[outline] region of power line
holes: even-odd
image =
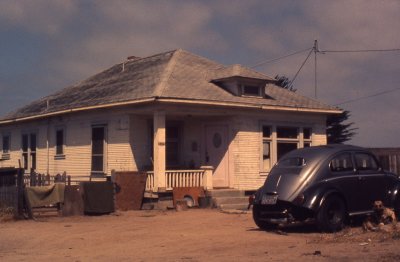
[[[370,95],[353,99],[349,100],[339,103],[335,104],[335,106],[346,104],[352,103],[355,102],[366,99],[370,98],[375,97],[389,93],[395,92],[396,91],[400,91],[400,87],[392,89],[388,90],[387,90]]]
[[[309,58],[312,53],[314,49],[312,48],[309,52],[306,58],[303,62],[293,78],[290,82],[291,82],[292,85],[294,81],[298,75],[305,64]]]
[[[350,50],[318,50],[319,53],[354,53],[371,52],[396,52],[400,51],[400,48],[395,48],[391,49],[368,49]]]
[[[304,66],[312,53],[313,51],[315,56],[314,61],[314,67],[315,73],[314,71],[315,94],[315,98],[317,98],[317,54],[319,53],[323,54],[328,53],[355,53],[378,52],[400,52],[400,48],[382,49],[370,49],[336,50],[320,50],[318,47],[318,43],[315,39],[313,48],[308,48],[284,55],[280,57],[260,62],[250,67],[250,68],[254,68],[265,64],[273,62],[295,55],[308,51],[309,51],[307,56],[294,76],[290,83],[293,84],[293,83]],[[336,106],[350,103],[369,98],[374,97],[393,92],[400,90],[400,87],[393,89],[384,91],[374,94],[345,101],[340,103],[335,104]]]
[[[259,62],[256,64],[252,66],[250,66],[250,68],[254,68],[265,64],[277,61],[294,55],[302,53],[308,51],[313,48],[306,48],[308,49],[301,50],[285,55],[282,56],[277,58],[272,59]]]

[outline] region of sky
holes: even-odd
[[[268,61],[254,69],[272,77],[278,74],[293,78],[308,55],[306,51],[272,62],[270,60],[313,47],[314,40],[318,40],[319,50],[379,50],[400,48],[400,0],[338,0],[334,1],[244,0],[199,1],[181,0],[158,1],[148,0],[139,1],[109,0],[86,1],[70,0],[0,0],[0,116],[37,99],[79,82],[132,56],[143,57],[180,48],[208,58],[226,65],[239,64],[250,67]],[[350,120],[358,130],[356,136],[348,143],[369,147],[399,147],[400,115],[400,51],[386,52],[370,52],[342,53],[324,52],[317,53],[317,99],[351,112]],[[313,52],[293,83],[299,94],[315,98],[315,57]],[[350,103],[341,104],[352,99]]]

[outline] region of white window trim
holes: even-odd
[[[260,175],[268,175],[271,170],[264,170],[263,163],[263,144],[264,140],[263,133],[263,126],[269,126],[271,129],[271,136],[269,140],[270,142],[270,157],[271,161],[270,165],[271,169],[277,162],[278,158],[277,160],[278,155],[277,154],[278,142],[282,141],[283,142],[292,142],[297,143],[297,148],[303,148],[305,143],[310,143],[311,147],[314,135],[314,131],[313,127],[307,124],[295,123],[271,122],[264,121],[260,121],[259,126],[260,148],[259,153],[260,151]],[[277,138],[277,127],[289,127],[298,128],[298,138]],[[308,128],[311,130],[310,139],[304,139],[304,129]]]
[[[110,130],[109,131],[109,126],[107,122],[97,121],[96,121],[91,124],[90,129],[91,134],[92,134],[93,127],[94,128],[99,127],[103,127],[104,129],[104,139],[103,144],[104,142],[103,155],[103,170],[102,172],[98,171],[93,171],[91,170],[92,166],[92,160],[90,162],[90,173],[91,175],[102,174],[107,174],[108,170],[108,138]],[[90,156],[92,159],[92,135],[91,135],[90,140],[91,141],[90,148]]]
[[[26,172],[31,172],[32,166],[32,153],[34,152],[35,156],[35,166],[36,166],[35,170],[38,169],[38,159],[39,137],[39,132],[37,129],[29,130],[30,129],[22,131],[20,137],[21,141],[20,148],[20,152],[22,163],[21,163],[24,167],[24,160],[23,156],[24,152],[28,154],[27,159],[27,167]],[[28,138],[28,146],[27,151],[23,151],[23,145],[22,136],[27,134]],[[35,152],[31,150],[31,135],[34,134],[36,138],[36,145]]]

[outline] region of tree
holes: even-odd
[[[353,127],[354,122],[344,123],[344,122],[348,121],[349,117],[351,116],[349,111],[345,110],[340,114],[329,115],[327,118],[327,125],[326,129],[327,139],[328,144],[341,144],[350,140],[357,133],[355,132],[358,128]],[[288,90],[294,92],[298,91],[293,86],[292,81],[288,77],[284,76],[276,75],[275,78],[277,81],[275,84],[280,87]]]
[[[293,92],[296,92],[297,90],[293,88],[293,86],[292,82],[288,77],[284,76],[276,75],[274,79],[278,81],[275,84],[278,86]]]
[[[327,140],[328,144],[341,144],[350,140],[356,134],[355,130],[359,129],[357,128],[352,127],[354,123],[353,122],[349,122],[345,124],[344,122],[348,121],[349,117],[351,116],[349,111],[345,110],[342,114],[329,115],[327,118],[327,126],[326,130],[327,136]]]

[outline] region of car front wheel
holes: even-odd
[[[325,200],[317,213],[316,220],[318,226],[322,231],[327,232],[335,232],[339,231],[343,228],[346,216],[346,207],[344,201],[338,196],[332,195]]]

